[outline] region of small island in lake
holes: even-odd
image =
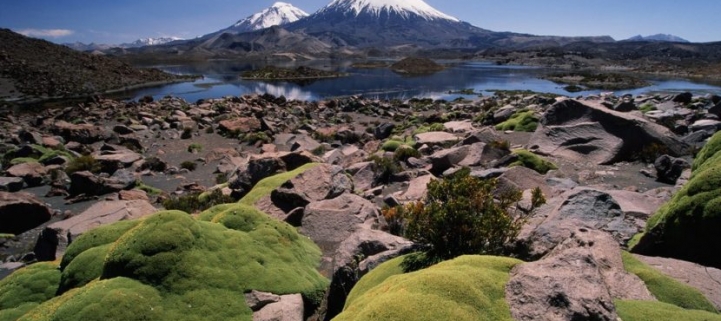
[[[395,63],[390,66],[391,70],[397,73],[411,75],[429,74],[444,70],[443,66],[437,63],[432,60],[425,58],[409,57],[399,61]]]
[[[574,72],[560,73],[547,76],[542,78],[555,82],[567,85],[565,89],[570,92],[575,92],[592,89],[613,90],[621,90],[645,87],[651,84],[647,81],[629,74],[611,73],[602,73],[586,71]]]
[[[294,69],[282,68],[271,66],[267,66],[260,69],[247,71],[243,72],[241,76],[243,79],[256,80],[286,80],[290,81],[303,80],[313,80],[327,78],[335,78],[347,76],[349,74],[337,72],[321,70],[303,66],[298,67]]]

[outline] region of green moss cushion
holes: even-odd
[[[671,304],[686,309],[703,310],[716,313],[717,312],[713,304],[696,289],[673,279],[667,276],[637,259],[631,254],[627,252],[622,252],[622,257],[625,269],[630,272],[636,275],[643,280],[649,290],[659,301]]]
[[[667,303],[652,301],[627,301],[619,300],[615,302],[617,312],[623,321],[658,321],[662,320],[705,321],[721,321],[721,315],[712,313],[707,311],[695,310],[687,310]]]
[[[694,171],[691,179],[669,202],[663,205],[647,223],[645,233],[632,248],[632,252],[655,256],[671,257],[694,262],[707,266],[721,268],[721,233],[717,232],[721,229],[721,153],[718,152],[721,133],[717,133],[703,149],[694,163]]]
[[[43,295],[36,304],[14,314],[12,320],[24,314],[21,320],[252,320],[252,312],[246,305],[243,294],[251,290],[285,294],[300,293],[310,299],[319,300],[329,282],[316,271],[321,255],[319,248],[309,239],[298,234],[292,226],[275,220],[254,208],[243,204],[227,204],[212,208],[195,218],[181,211],[165,211],[135,222],[121,222],[92,231],[81,236],[70,246],[62,264],[62,273],[54,266],[55,279],[51,280],[52,290]],[[0,285],[0,294],[12,288]],[[59,283],[61,295],[53,298]],[[28,293],[35,293],[39,289],[29,288]]]
[[[485,256],[463,256],[416,272],[394,275],[398,270],[398,260],[386,262],[364,277],[359,284],[361,290],[352,293],[343,312],[333,319],[337,321],[356,320],[391,320],[395,321],[450,320],[512,320],[509,308],[505,300],[505,286],[509,279],[510,269],[522,262],[514,259]],[[384,279],[376,286],[368,287]]]
[[[527,150],[519,149],[521,150],[514,150],[513,154],[517,156],[518,160],[510,164],[510,166],[523,166],[532,169],[541,174],[545,174],[551,170],[557,169],[557,166],[551,162],[546,160],[539,156]]]
[[[521,111],[514,114],[511,118],[506,121],[495,126],[496,130],[508,131],[507,130],[522,132],[533,132],[537,129],[539,120],[535,116],[533,111]]]
[[[0,281],[0,320],[4,321],[15,320],[27,312],[33,309],[42,303],[54,297],[57,289],[61,274],[56,263],[48,262],[44,262],[31,265],[25,268],[19,270]]]

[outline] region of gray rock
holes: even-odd
[[[271,192],[270,198],[274,205],[287,213],[299,207],[304,207],[310,203],[334,198],[348,192],[354,192],[353,184],[351,180],[345,173],[341,167],[327,164],[321,164],[302,173],[284,183],[277,189]],[[286,217],[279,217],[282,221]]]
[[[473,126],[472,122],[469,120],[464,120],[462,121],[453,121],[445,123],[444,124],[444,129],[449,131],[453,133],[465,133],[473,131],[475,129]]]
[[[42,231],[35,246],[35,252],[39,261],[52,261],[62,256],[69,244],[80,235],[94,228],[124,220],[134,220],[157,212],[156,208],[151,205],[148,201],[142,200],[133,200],[129,201],[102,201],[94,204],[85,211],[66,220],[51,224]]]
[[[10,192],[0,192],[0,233],[7,233],[17,235],[34,228],[50,220],[52,215],[51,209],[32,194],[20,192],[8,193]]]
[[[319,246],[323,253],[324,259],[319,270],[325,271],[325,275],[331,275],[333,271],[333,263],[331,259],[342,242],[355,232],[362,229],[369,229],[380,226],[380,213],[375,205],[359,196],[352,194],[344,194],[333,199],[313,202],[306,206],[299,231],[310,238]]]
[[[659,182],[663,182],[669,184],[675,185],[677,181],[681,176],[685,169],[691,168],[691,166],[686,160],[672,157],[668,155],[661,155],[654,163],[654,167],[656,171],[656,177]]]
[[[643,223],[638,221],[632,214],[626,215],[621,206],[608,192],[585,188],[571,190],[551,200],[545,205],[539,208],[534,215],[522,229],[518,239],[527,252],[526,255],[530,258],[540,258],[563,241],[570,237],[577,228],[582,227],[601,230],[609,233],[614,236],[619,244],[624,244],[643,228]]]
[[[681,141],[668,129],[642,118],[626,113],[617,112],[600,106],[597,102],[570,100],[565,100],[555,104],[547,110],[537,130],[529,141],[529,146],[544,155],[552,155],[565,158],[572,161],[587,162],[598,164],[609,164],[630,159],[634,155],[645,147],[654,144],[665,147],[672,156],[680,156],[689,153],[689,146]]]
[[[494,111],[493,117],[494,123],[498,123],[503,122],[511,118],[516,111],[516,107],[515,107],[511,105],[507,105],[499,109],[495,112]]]
[[[437,179],[432,175],[428,174],[414,178],[409,183],[408,188],[404,191],[394,195],[399,202],[404,203],[419,201],[423,199],[427,194],[428,189],[427,186],[432,180]]]
[[[418,145],[438,146],[442,146],[452,144],[461,140],[455,135],[450,133],[444,132],[428,132],[415,135],[414,139]]]
[[[440,174],[452,167],[456,166],[466,158],[468,154],[469,146],[461,146],[442,150],[436,152],[428,157],[432,165],[431,171],[436,174]]]
[[[132,173],[125,171],[120,171],[120,175],[108,178],[98,176],[88,171],[74,172],[70,176],[70,187],[68,192],[73,196],[83,194],[88,196],[99,195],[103,195],[120,191],[121,190],[130,189],[135,186],[136,181]]]
[[[701,131],[705,131],[709,132],[714,133],[719,130],[720,127],[721,129],[721,121],[709,119],[702,119],[693,123],[689,128],[692,132]]]
[[[24,185],[24,181],[22,178],[18,177],[0,177],[0,191],[11,192],[16,192],[22,189]]]
[[[688,104],[692,102],[693,97],[692,93],[688,92],[684,92],[675,96],[672,100],[674,102],[682,104]]]
[[[391,136],[392,133],[395,128],[395,124],[391,123],[382,123],[375,128],[374,133],[375,138],[381,140],[385,139]]]
[[[395,236],[382,231],[365,229],[360,229],[352,234],[341,243],[333,256],[333,275],[330,287],[324,300],[324,304],[328,315],[336,315],[341,312],[350,291],[359,280],[373,268],[386,261],[413,250],[413,243],[401,237]]]
[[[279,301],[273,303],[269,303],[259,310],[253,313],[253,321],[304,321],[304,302],[301,294],[292,294],[290,295],[284,295],[279,297]]]
[[[269,304],[278,302],[282,299],[280,296],[270,293],[262,292],[253,290],[250,292],[244,294],[246,304],[254,311],[257,311]]]
[[[28,162],[15,165],[7,169],[7,173],[9,176],[22,178],[25,183],[28,187],[32,187],[39,186],[43,184],[48,173],[44,165],[36,162]]]
[[[634,300],[654,300],[642,281],[634,275],[628,274],[624,270],[619,246],[610,236],[602,232],[583,229],[575,229],[569,239],[544,258],[535,262],[522,264],[513,269],[510,280],[506,286],[506,299],[509,303],[512,316],[517,320],[599,320],[614,321],[618,320],[613,299]]]

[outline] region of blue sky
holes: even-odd
[[[682,2],[667,0],[552,0],[426,0],[427,3],[446,13],[485,29],[545,35],[579,36],[584,35],[609,35],[618,40],[640,34],[647,35],[661,33],[673,34],[695,42],[721,41],[721,0],[686,0]],[[191,38],[222,29],[251,14],[271,5],[275,1],[241,0],[152,0],[148,1],[130,0],[1,0],[0,5],[0,27],[7,28],[60,43],[77,41],[115,44],[133,41],[142,37],[173,36]],[[328,4],[331,0],[284,0],[310,13]]]

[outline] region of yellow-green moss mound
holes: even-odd
[[[646,229],[644,234],[633,247],[632,252],[655,256],[671,257],[699,263],[706,266],[721,267],[721,233],[717,232],[721,229],[721,151],[721,133],[717,133],[707,145],[703,148],[694,164],[694,171],[690,180],[669,202],[663,205],[647,223]]]
[[[643,280],[649,290],[659,301],[674,305],[686,309],[699,310],[703,310],[716,313],[717,311],[711,302],[703,296],[703,294],[694,288],[675,280],[652,268],[636,258],[631,254],[627,252],[622,252],[623,263],[626,270],[636,275]]]
[[[652,321],[667,320],[700,321],[721,321],[721,315],[712,313],[707,311],[697,310],[687,310],[668,303],[653,301],[629,301],[619,300],[615,302],[617,312],[623,321]]]
[[[537,129],[538,125],[538,119],[533,111],[519,111],[514,114],[511,118],[506,121],[495,126],[496,130],[509,131],[507,130],[522,132],[533,132]]]
[[[0,321],[6,321],[15,320],[29,311],[35,308],[40,304],[54,297],[60,277],[60,272],[56,263],[38,263],[17,271],[16,272],[0,281]]]
[[[53,279],[34,287],[21,283],[28,293],[18,297],[31,298],[32,293],[43,293],[36,299],[28,300],[34,306],[26,306],[24,302],[3,300],[9,309],[23,309],[4,320],[14,320],[21,316],[20,320],[252,320],[252,312],[245,304],[244,293],[253,290],[283,294],[300,293],[310,300],[318,300],[329,282],[315,270],[322,252],[309,239],[298,234],[293,226],[274,220],[255,208],[242,204],[227,204],[214,207],[195,218],[181,211],[164,211],[140,221],[118,223],[100,228],[85,234],[72,243],[62,261],[62,272],[52,265]],[[5,280],[0,285],[0,294],[18,292],[17,287]],[[17,279],[43,265],[35,265],[11,275],[7,280]]]
[[[419,271],[405,274],[398,274],[400,261],[396,259],[385,263],[366,275],[351,292],[344,311],[333,320],[339,321],[354,320],[391,320],[395,321],[452,320],[512,320],[509,307],[505,300],[505,286],[509,279],[509,272],[519,261],[514,259],[486,256],[464,256],[447,261]]]

